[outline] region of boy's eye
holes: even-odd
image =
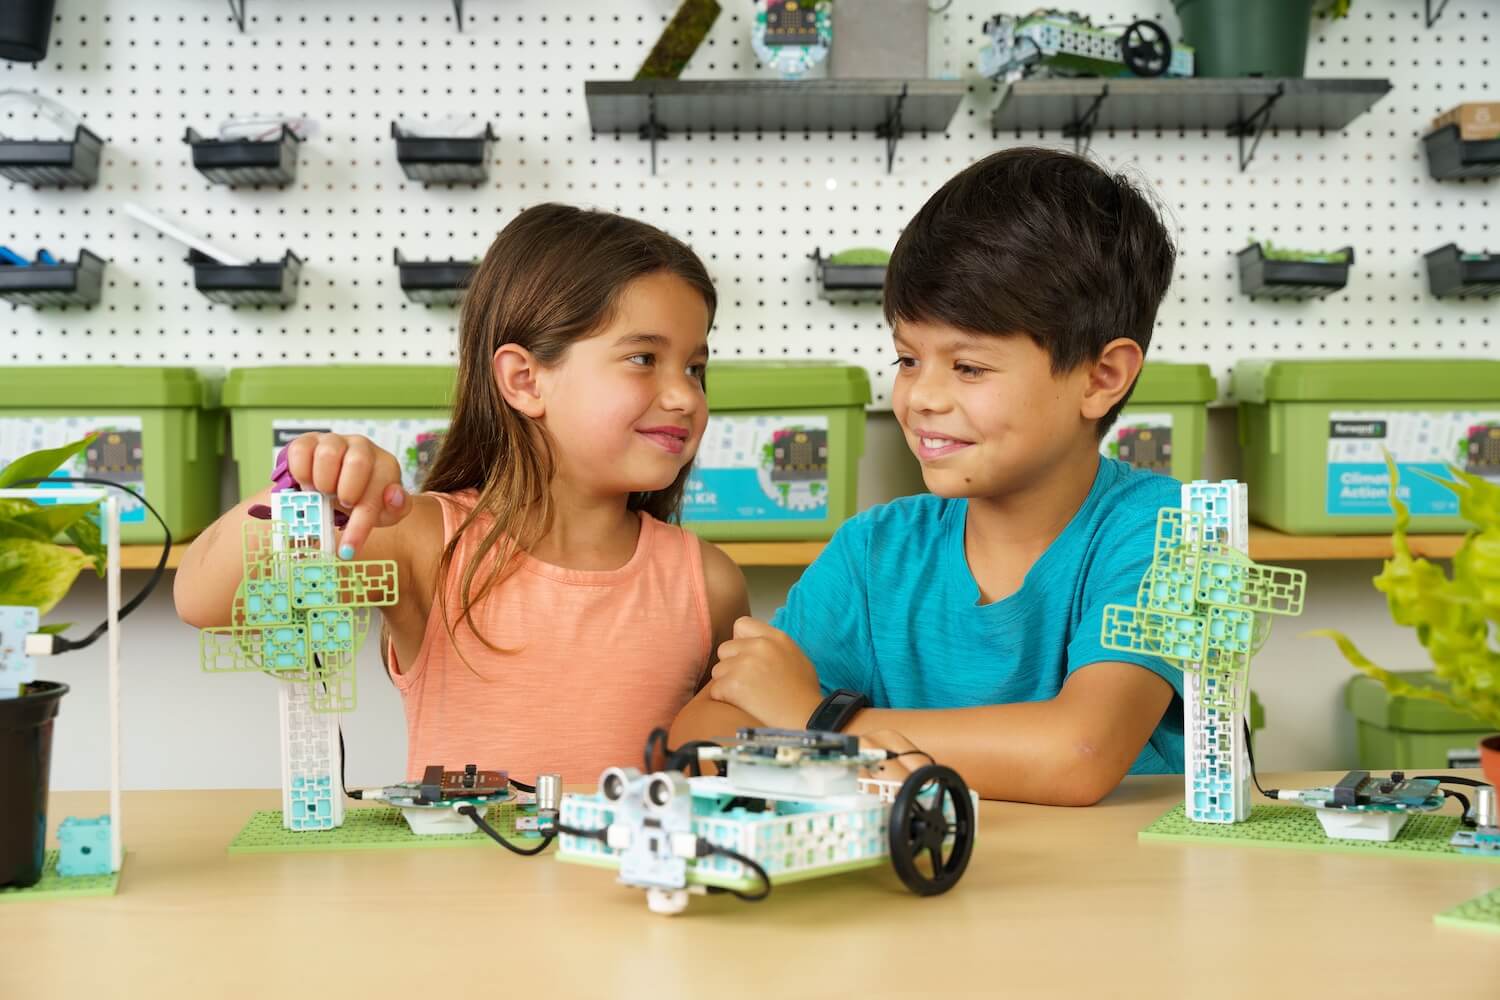
[[[706,364],[701,363],[687,365],[686,373],[690,376],[702,382],[706,374]]]
[[[914,368],[917,362],[914,357],[899,354],[894,364],[897,368],[906,369]]]
[[[650,366],[654,361],[654,355],[647,353],[643,353],[630,356],[625,360],[631,364],[641,366]]]
[[[985,373],[985,369],[971,365],[965,364],[957,361],[954,365],[954,370],[966,377],[976,377]]]

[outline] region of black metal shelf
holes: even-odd
[[[40,307],[77,305],[87,307],[97,304],[101,298],[105,260],[86,250],[81,250],[77,261],[48,265],[10,266],[0,267],[0,299],[14,304]]]
[[[413,261],[406,259],[397,248],[394,253],[394,261],[397,266],[401,288],[410,301],[426,305],[450,306],[459,303],[477,265],[472,261]]]
[[[281,260],[237,265],[224,264],[195,250],[190,250],[187,261],[193,266],[195,288],[212,302],[232,306],[284,306],[295,303],[302,261],[288,249]]]
[[[964,81],[922,80],[670,80],[586,81],[584,94],[593,133],[634,134],[651,143],[651,164],[655,174],[657,143],[676,133],[827,131],[872,131],[887,142],[887,171],[892,167],[896,145],[906,131],[946,131],[968,89]]]
[[[481,184],[487,179],[491,146],[495,137],[488,122],[482,135],[471,137],[436,137],[416,136],[404,133],[392,121],[391,134],[396,141],[398,162],[408,179],[427,184]]]
[[[878,302],[882,299],[886,265],[835,264],[821,255],[820,249],[815,249],[811,256],[817,270],[820,297],[828,301],[843,302]]]
[[[92,187],[98,178],[104,140],[87,128],[79,124],[72,139],[26,140],[0,139],[0,176],[36,187]]]
[[[1450,124],[1426,134],[1423,138],[1430,176],[1439,180],[1500,176],[1500,139],[1476,140],[1463,140],[1459,125]]]
[[[298,146],[301,140],[288,126],[283,125],[278,135],[268,140],[234,139],[226,140],[204,137],[191,128],[187,128],[184,140],[192,147],[193,166],[212,183],[233,187],[246,186],[286,187],[295,180],[298,164]]]
[[[1451,243],[1425,254],[1430,290],[1436,298],[1485,298],[1500,294],[1500,254],[1463,254],[1455,244]]]
[[[1354,260],[1354,249],[1346,246],[1341,252],[1346,256],[1342,262],[1287,260],[1265,257],[1261,244],[1255,243],[1237,252],[1241,291],[1254,299],[1308,299],[1325,297],[1346,287],[1350,268]]]
[[[1019,80],[1005,87],[991,120],[996,132],[1010,130],[1017,132],[1059,130],[1081,151],[1087,148],[1095,132],[1103,130],[1156,131],[1222,130],[1238,139],[1240,170],[1246,169],[1266,129],[1339,131],[1370,109],[1393,87],[1386,79],[1203,78],[1185,79],[1086,79]],[[1247,154],[1246,139],[1252,140]]]

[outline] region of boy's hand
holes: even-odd
[[[339,556],[346,559],[353,558],[374,528],[395,525],[409,513],[412,506],[401,483],[401,469],[397,459],[363,436],[326,433],[308,433],[297,438],[287,447],[287,467],[293,478],[306,489],[315,490],[333,499],[335,506],[350,516],[340,539]]]
[[[734,623],[733,638],[719,646],[718,660],[706,689],[709,698],[738,707],[771,727],[801,729],[823,699],[814,666],[790,637],[783,632],[751,617],[741,617]]]

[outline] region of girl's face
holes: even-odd
[[[538,372],[537,383],[545,409],[540,420],[556,442],[557,475],[597,496],[666,489],[695,457],[708,417],[704,386],[709,315],[703,296],[683,279],[664,271],[635,279],[621,292],[613,318],[599,333],[571,344],[558,365]]]

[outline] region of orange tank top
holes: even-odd
[[[712,639],[701,553],[696,535],[643,514],[636,551],[624,566],[607,572],[564,569],[523,554],[521,565],[471,609],[478,633],[508,653],[489,650],[464,623],[457,621],[450,639],[435,599],[416,660],[399,674],[394,647],[387,648],[392,679],[402,695],[408,730],[408,779],[416,780],[431,763],[455,770],[473,762],[483,769],[502,769],[527,784],[540,772],[561,772],[565,783],[593,783],[608,765],[640,766],[644,744],[652,727],[667,726],[693,695],[708,663]],[[449,616],[457,617],[463,568],[476,558],[483,525],[477,522],[464,532],[445,580]],[[433,494],[443,508],[445,543],[452,538],[476,498],[471,493]]]

